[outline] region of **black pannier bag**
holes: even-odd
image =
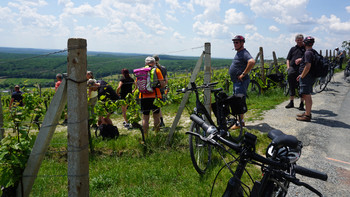
[[[99,127],[100,131],[100,135],[104,138],[102,139],[108,138],[113,139],[117,139],[119,136],[119,132],[117,127],[113,125],[107,124],[101,124]]]
[[[244,94],[236,94],[231,96],[230,96],[226,99],[225,103],[230,106],[231,110],[231,114],[235,115],[239,114],[243,114],[247,112],[246,98]]]
[[[218,118],[217,109],[217,102],[219,102],[219,108],[220,106],[223,111],[223,114],[225,117],[229,115],[230,113],[230,107],[228,103],[226,101],[228,97],[227,93],[222,92],[218,93],[218,95],[219,101],[215,102],[211,104],[212,110],[213,111],[216,118]]]

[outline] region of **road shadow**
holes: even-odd
[[[332,120],[320,117],[317,117],[312,119],[312,123],[314,123],[327,126],[335,128],[339,128],[350,129],[350,125],[340,121],[336,120]]]
[[[253,129],[258,130],[263,133],[267,133],[272,130],[277,129],[272,127],[266,123],[259,123],[261,124],[253,125],[247,125],[246,128],[249,129]]]
[[[335,114],[333,111],[322,109],[318,110],[312,110],[312,111],[313,114],[317,114],[321,116],[322,117],[334,117],[338,115],[339,114]]]

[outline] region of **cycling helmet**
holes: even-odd
[[[245,42],[245,38],[244,37],[240,35],[236,35],[232,40],[233,41],[238,40],[243,42],[244,43]]]
[[[310,36],[306,36],[308,37],[305,37],[303,42],[307,45],[313,45],[315,41],[316,40],[312,37]]]

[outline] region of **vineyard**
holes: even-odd
[[[122,126],[123,119],[120,113],[120,106],[129,103],[127,115],[130,122],[140,124],[141,116],[135,95],[129,95],[125,101],[121,100],[107,105],[109,109],[115,112],[111,117],[114,125],[118,127],[121,136],[115,140],[104,140],[100,137],[95,136],[95,131],[93,127],[89,127],[89,159],[90,195],[95,196],[112,196],[116,193],[125,196],[138,196],[142,195],[151,196],[155,193],[166,196],[184,196],[189,193],[197,193],[210,190],[213,174],[220,165],[214,167],[212,172],[199,180],[190,162],[187,148],[188,144],[185,133],[188,129],[190,124],[189,116],[195,104],[192,94],[186,105],[186,110],[182,115],[171,144],[167,143],[170,127],[178,110],[183,95],[176,93],[176,89],[186,88],[190,80],[191,68],[183,72],[170,71],[168,77],[169,81],[167,99],[165,103],[159,100],[154,104],[161,106],[166,126],[158,133],[151,131],[146,144],[142,143],[141,134],[139,128],[127,129]],[[10,94],[1,94],[2,113],[4,118],[5,135],[0,150],[0,185],[13,191],[21,181],[22,174],[35,140],[42,125],[44,118],[55,92],[52,88],[32,87],[26,87],[25,82],[21,86],[25,105],[16,107],[9,110]],[[69,151],[67,143],[67,125],[62,123],[68,110],[63,110],[58,125],[49,125],[56,127],[56,131],[44,156],[44,160],[32,189],[31,196],[65,196],[67,191],[67,169],[67,155]],[[247,102],[249,110],[246,116],[246,122],[251,122],[258,119],[264,111],[272,108],[286,99],[281,88],[272,88],[264,90],[262,95],[254,94],[249,95]],[[221,64],[215,65],[213,60],[210,78],[212,82],[218,82],[217,87],[222,87],[228,95],[232,95],[232,85],[228,73],[228,66],[220,69]],[[97,116],[106,116],[105,104],[99,101],[95,108],[96,113],[90,122],[90,126],[96,124]],[[259,151],[264,151],[262,147],[266,147],[267,139],[266,135],[254,130],[249,130],[259,136]],[[104,78],[115,90],[119,81],[119,75],[111,75]],[[196,84],[202,84],[205,78],[204,69],[196,77]],[[219,192],[225,187],[228,173],[225,174],[221,182],[217,183]],[[257,169],[252,168],[256,172],[251,176],[256,177],[260,176]],[[283,72],[285,65],[279,65],[278,69]],[[268,72],[278,72],[273,69]],[[267,63],[264,67],[271,67]],[[205,95],[201,92],[203,100]]]

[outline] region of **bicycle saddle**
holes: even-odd
[[[280,148],[286,146],[294,149],[297,148],[298,148],[299,142],[299,141],[295,136],[289,135],[284,134],[282,131],[278,130],[272,130],[268,133],[268,137],[273,140],[272,141],[271,144],[275,146],[276,148]]]

